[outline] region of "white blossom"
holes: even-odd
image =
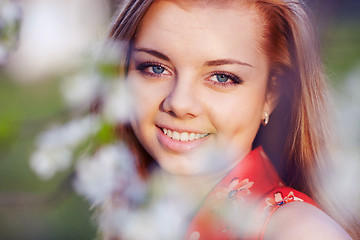
[[[10,53],[16,47],[18,40],[19,30],[19,26],[21,18],[21,10],[19,5],[14,1],[5,0],[1,0],[0,3],[0,65],[4,65],[7,61]]]
[[[86,116],[78,119],[74,119],[64,125],[56,126],[52,128],[40,135],[37,143],[40,148],[55,148],[61,146],[65,147],[74,148],[98,131],[100,127],[100,122],[97,116],[91,115]]]
[[[104,107],[103,111],[105,119],[111,123],[124,123],[128,121],[132,102],[131,97],[127,88],[126,81],[119,80],[111,83],[108,89],[108,93],[107,94],[104,101]]]
[[[20,31],[20,37],[19,48],[9,60],[9,69],[14,77],[21,81],[37,81],[47,79],[51,76],[61,74],[70,71],[82,63],[84,52],[95,42],[105,34],[106,29],[104,28],[108,23],[110,13],[107,1],[89,0],[73,0],[69,1],[59,0],[33,0],[31,1],[22,1],[23,17],[22,25]]]
[[[335,162],[334,174],[332,177],[331,181],[328,181],[325,187],[328,194],[338,201],[345,205],[351,205],[356,206],[360,199],[360,188],[352,187],[355,183],[360,182],[360,151],[359,147],[360,143],[360,110],[359,106],[360,102],[358,91],[360,87],[360,66],[358,63],[349,73],[344,81],[343,87],[343,91],[338,91],[335,97],[336,109],[335,107],[336,114],[335,119],[336,133],[340,138],[338,145],[333,154]],[[345,212],[343,217],[347,217]]]
[[[117,75],[118,74],[119,66],[121,66],[121,64],[122,54],[127,51],[126,48],[126,44],[125,44],[120,41],[115,41],[107,40],[95,45],[91,52],[91,53],[99,66],[98,66],[100,69],[105,66],[108,67],[115,67],[116,72],[109,72],[109,73]]]
[[[37,147],[30,160],[30,166],[38,176],[45,180],[51,178],[57,172],[67,169],[71,164],[71,159],[73,155],[73,152],[79,144],[86,140],[95,133],[97,132],[100,126],[100,122],[96,116],[89,115],[79,119],[75,119],[63,125],[53,127],[40,135],[37,141]]]
[[[130,208],[122,206],[118,206],[114,204],[110,201],[106,202],[102,207],[97,218],[98,229],[102,232],[103,238],[104,239],[110,239],[114,236],[120,236],[122,235],[123,227],[123,223],[127,222],[128,217],[134,213],[130,211]]]
[[[6,23],[13,23],[17,21],[21,18],[21,11],[19,6],[15,1],[7,0],[1,0],[0,5],[0,20]]]
[[[32,157],[31,155],[30,165],[33,170],[38,176],[44,180],[47,180],[53,177],[56,172],[66,169],[71,165],[72,152],[67,148],[58,147],[60,148],[49,148],[39,149],[33,153]]]
[[[360,143],[360,94],[357,92],[360,87],[360,64],[359,64],[350,71],[346,78],[344,82],[344,91],[338,95],[338,97],[336,100],[337,106],[336,110],[337,116],[337,122],[336,124],[339,136],[341,137],[341,141],[343,142],[345,147],[349,150],[357,150]]]
[[[61,91],[65,101],[69,106],[75,108],[84,110],[89,108],[89,104],[91,104],[98,96],[101,90],[101,86],[100,77],[94,72],[90,72],[86,73],[80,73],[72,76],[64,80],[61,86]]]
[[[130,189],[139,181],[133,163],[132,157],[127,148],[123,144],[116,145],[114,144],[101,147],[94,156],[88,157],[78,162],[76,171],[77,175],[74,185],[77,192],[87,198],[92,205],[99,205],[116,193],[122,193],[125,201],[132,201],[128,198],[134,196],[128,194]]]
[[[142,197],[147,199],[140,204],[132,204],[125,206],[117,201],[108,201],[102,206],[100,214],[97,219],[100,231],[105,234],[105,239],[110,239],[115,236],[125,239],[130,239],[135,240],[146,239],[150,240],[155,239],[181,239],[185,230],[189,223],[189,214],[192,214],[192,210],[194,206],[193,198],[185,194],[180,189],[176,188],[169,182],[164,182],[162,174],[156,171],[152,173],[150,178],[147,182],[147,195],[143,194]],[[139,187],[127,186],[132,192],[139,192]]]
[[[145,239],[149,240],[168,239],[180,239],[187,224],[185,220],[182,206],[175,204],[167,199],[158,199],[158,201],[151,203],[145,207],[132,209],[121,206],[117,206],[116,204],[107,203],[101,212],[100,216],[98,216],[99,226],[100,230],[106,235],[105,238],[110,238],[115,236],[119,236],[123,239],[141,240]]]
[[[139,209],[131,213],[124,222],[118,225],[122,230],[121,234],[124,239],[143,240],[142,239],[154,240],[163,239],[180,239],[185,228],[186,224],[183,211],[183,206],[175,204],[167,199],[162,199],[149,206],[145,209]]]
[[[108,147],[109,148],[103,148],[94,158],[84,159],[79,162],[77,166],[77,176],[76,180],[74,184],[76,191],[80,194],[85,196],[91,203],[95,205],[105,200],[112,192],[114,188],[115,176],[116,162],[118,157],[116,152],[112,148]]]

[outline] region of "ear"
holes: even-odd
[[[277,105],[279,100],[278,79],[277,77],[273,76],[271,77],[270,77],[266,94],[265,99],[264,110],[264,114],[265,112],[269,115],[273,112]]]

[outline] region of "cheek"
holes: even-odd
[[[240,91],[229,98],[225,98],[221,101],[214,101],[209,109],[212,121],[220,138],[222,138],[226,141],[243,139],[244,142],[247,138],[252,144],[252,140],[255,136],[260,125],[264,103],[264,96],[263,91]]]
[[[157,108],[154,96],[152,96],[152,92],[147,89],[141,81],[141,80],[129,75],[128,80],[127,78],[128,84],[128,90],[131,97],[132,105],[130,112],[130,123],[136,135],[140,141],[146,136],[148,135],[148,128],[149,124],[153,118],[155,110]]]
[[[141,122],[150,117],[150,116],[154,110],[158,109],[158,102],[157,95],[153,94],[155,92],[140,78],[138,78],[129,74],[127,81],[128,81],[128,88],[132,101],[132,105],[131,118],[135,121],[139,121]]]
[[[238,104],[230,106],[218,108],[217,111],[213,111],[219,113],[214,116],[214,124],[223,132],[230,134],[234,134],[238,131],[242,129],[247,129],[258,122],[260,122],[259,119],[260,114],[259,113],[259,107],[255,105],[247,103],[241,103],[243,104]]]

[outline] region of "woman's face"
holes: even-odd
[[[267,60],[260,47],[262,28],[260,19],[256,12],[241,6],[236,2],[227,6],[198,6],[190,1],[184,7],[169,1],[155,1],[144,17],[137,31],[132,47],[128,78],[129,89],[134,104],[130,122],[137,137],[146,150],[150,153],[163,169],[175,174],[186,175],[199,175],[228,169],[238,162],[243,156],[249,152],[265,111],[270,113],[271,105],[266,94],[268,66]]]

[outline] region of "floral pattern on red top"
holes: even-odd
[[[249,180],[250,179],[245,179],[241,180],[235,176],[228,185],[222,185],[217,187],[212,193],[208,201],[211,207],[210,208],[211,213],[216,215],[220,217],[223,217],[227,215],[229,211],[235,211],[240,207],[239,203],[245,203],[248,196],[252,194],[250,189],[253,185],[255,183]],[[227,224],[222,231],[227,232],[230,228]]]
[[[250,188],[253,186],[254,182],[252,182],[248,179],[244,179],[241,182],[239,178],[235,177],[230,183],[228,186],[222,186],[217,189],[215,193],[215,197],[220,200],[225,200],[231,202],[231,201],[236,200],[243,202],[245,198],[242,198],[251,194]]]
[[[258,240],[262,239],[269,220],[274,212],[281,206],[290,202],[296,201],[309,203],[316,206],[313,200],[309,197],[302,193],[284,185],[272,164],[262,148],[258,147],[252,151],[220,181],[208,195],[192,220],[185,235],[185,239],[190,240],[236,240],[240,239],[253,240]]]
[[[270,207],[270,209],[274,207],[280,206],[287,203],[295,201],[299,201],[303,202],[304,200],[298,197],[296,197],[293,191],[289,191],[291,192],[286,196],[284,198],[283,193],[284,192],[279,191],[273,194],[274,197],[269,197],[265,199],[266,206],[264,210],[268,210]]]

